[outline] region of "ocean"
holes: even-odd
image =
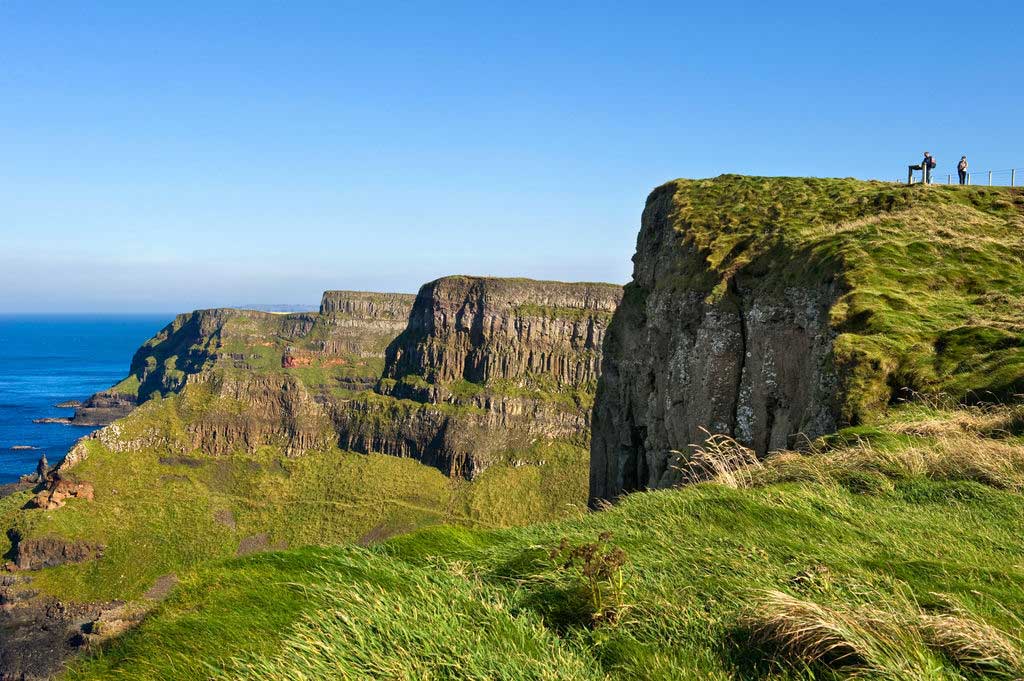
[[[83,400],[95,392],[111,386],[127,374],[132,356],[138,347],[172,319],[169,315],[136,315],[58,316],[0,315],[0,484],[16,481],[20,475],[33,471],[41,454],[45,453],[51,464],[59,462],[77,439],[96,429],[88,427],[32,423],[36,418],[71,416],[74,410],[56,408],[56,404],[69,400]],[[34,448],[30,450],[11,449],[26,446]]]

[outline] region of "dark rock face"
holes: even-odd
[[[419,292],[406,330],[389,346],[386,357],[385,378],[401,379],[408,375],[419,375],[432,384],[463,380],[480,384],[497,379],[519,382],[530,375],[547,374],[559,385],[581,386],[595,383],[599,372],[601,347],[606,327],[622,296],[622,287],[610,284],[570,283],[472,277],[446,277],[424,285]]]
[[[118,612],[122,604],[118,602],[75,604],[62,602],[51,597],[43,596],[32,590],[21,575],[0,573],[0,678],[4,681],[42,681],[53,678],[59,673],[68,659],[82,650],[91,637],[87,632],[112,613]]]
[[[69,540],[59,537],[40,537],[42,538],[23,539],[19,538],[14,542],[13,555],[15,566],[20,570],[34,570],[61,565],[67,563],[75,563],[93,559],[101,555],[104,547],[90,542]]]
[[[830,360],[836,334],[829,324],[829,311],[841,292],[835,280],[825,278],[816,284],[780,288],[766,286],[754,272],[739,270],[731,277],[708,284],[706,254],[676,226],[671,184],[652,193],[643,215],[634,263],[634,277],[609,331],[594,412],[591,452],[591,503],[608,500],[630,491],[668,486],[678,479],[671,463],[710,433],[727,433],[759,454],[793,445],[799,437],[813,438],[835,430],[840,421],[840,379]]]

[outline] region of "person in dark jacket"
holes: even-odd
[[[931,184],[931,173],[937,164],[934,158],[928,151],[924,152],[924,157],[921,164],[922,170],[922,177],[924,184]]]
[[[963,155],[960,160],[957,167],[960,185],[965,185],[967,177],[968,165],[967,157]]]

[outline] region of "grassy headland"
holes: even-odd
[[[705,290],[709,296],[723,295],[728,280],[735,275],[739,287],[755,279],[760,287],[815,286],[835,279],[842,293],[832,309],[831,325],[837,330],[833,361],[848,369],[849,390],[844,411],[846,423],[866,422],[879,415],[892,398],[912,393],[942,393],[969,401],[1001,401],[1024,391],[1024,197],[1024,190],[1001,187],[909,186],[846,179],[772,178],[728,175],[709,180],[675,180],[656,190],[672,192],[674,230],[703,254],[706,267],[669,273],[679,290]]]

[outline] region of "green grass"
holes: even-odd
[[[579,307],[573,307],[550,305],[541,305],[533,303],[521,304],[515,308],[516,315],[524,317],[534,317],[546,319],[559,319],[571,321],[582,321],[590,319],[598,319],[608,322],[612,316],[612,312]]]
[[[944,401],[891,407],[905,389],[962,402],[1011,398],[1024,390],[1024,192],[1008,189],[902,186],[841,180],[723,176],[714,180],[670,182],[651,196],[668,191],[679,242],[703,255],[661,273],[660,286],[702,291],[710,303],[730,294],[729,281],[770,295],[794,286],[838,285],[831,322],[837,335],[832,359],[845,376],[844,418],[855,425],[814,443],[811,455],[787,453],[718,474],[718,481],[630,496],[609,510],[583,515],[587,454],[576,443],[546,442],[503,453],[473,482],[454,480],[412,461],[347,453],[324,447],[292,459],[272,445],[251,453],[159,462],[191,451],[191,426],[249,418],[246,405],[201,387],[149,404],[121,423],[119,442],[142,443],[126,452],[96,441],[73,475],[96,485],[95,502],[74,500],[58,511],[20,511],[25,495],[0,500],[0,521],[23,535],[87,538],[108,544],[101,560],[36,572],[32,585],[46,593],[76,599],[138,598],[159,576],[174,572],[183,582],[142,626],[72,668],[69,679],[535,678],[540,679],[965,679],[1024,676],[1024,559],[1024,418],[1018,408],[951,407]],[[289,322],[244,316],[227,322],[215,348],[240,354],[248,367],[219,366],[215,382],[240,373],[291,374],[313,392],[351,400],[381,433],[418,410],[480,415],[470,401],[489,394],[540,399],[588,410],[592,386],[570,390],[539,379],[518,383],[452,384],[453,404],[431,405],[371,393],[337,394],[338,367],[279,368]],[[578,547],[608,535],[628,556],[618,617],[594,620],[585,583],[550,556],[563,540]],[[142,359],[154,374],[172,384],[213,346],[183,341]],[[242,541],[255,535],[267,546],[306,547],[231,559]],[[311,351],[328,335],[314,324],[299,350]],[[630,285],[624,300],[642,310],[646,292]],[[520,310],[558,318],[567,310]],[[988,668],[977,661],[1002,644]],[[829,656],[836,649],[853,651],[841,663]],[[313,433],[324,424],[294,419]],[[430,376],[405,381],[421,389]]]
[[[68,678],[185,679],[477,678],[596,679],[821,679],[840,678],[969,679],[982,677],[915,635],[895,642],[872,639],[869,644],[886,647],[881,671],[802,661],[798,654],[752,638],[750,628],[758,616],[788,616],[785,612],[765,611],[767,592],[776,589],[803,603],[854,615],[874,612],[919,623],[942,614],[998,627],[1012,643],[1024,630],[1017,613],[1024,607],[1024,538],[1019,532],[1024,496],[955,476],[942,479],[898,474],[870,491],[825,478],[820,482],[776,482],[739,489],[707,483],[681,489],[631,495],[611,509],[573,520],[505,530],[430,527],[369,548],[345,547],[311,549],[239,559],[201,568],[142,626],[69,673]],[[624,574],[624,607],[616,624],[592,623],[581,582],[548,556],[564,537],[572,544],[592,541],[604,532],[629,555]],[[877,627],[864,636],[883,636]]]

